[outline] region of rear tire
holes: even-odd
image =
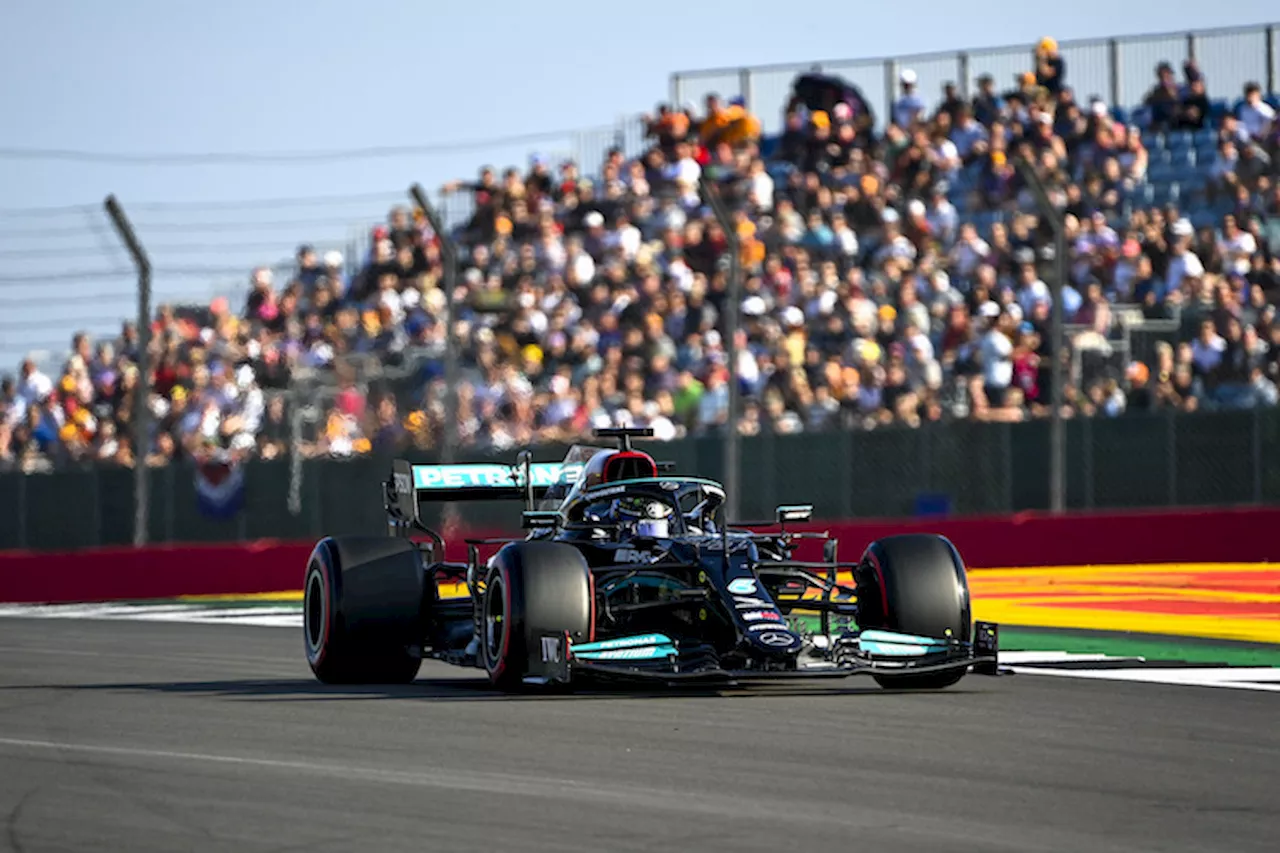
[[[858,610],[857,623],[860,629],[880,629],[927,637],[972,642],[972,626],[969,593],[964,565],[954,545],[945,537],[928,534],[907,534],[882,538],[867,547],[856,573]],[[957,683],[966,674],[967,668],[952,671],[896,676],[874,675],[875,680],[883,687],[898,689],[941,689]]]
[[[483,663],[492,683],[500,689],[511,692],[523,689],[525,677],[547,676],[555,672],[560,661],[543,661],[542,639],[551,635],[583,643],[591,638],[594,615],[590,569],[580,551],[569,545],[553,542],[525,541],[505,545],[491,560],[481,601],[481,651]],[[560,655],[568,654],[561,641]]]
[[[309,666],[318,680],[327,684],[405,684],[414,681],[420,666],[424,574],[418,549],[408,540],[385,537],[342,537],[322,539],[315,547],[308,562],[304,583],[304,645]]]

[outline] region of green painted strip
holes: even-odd
[[[1025,651],[1057,651],[1102,654],[1119,657],[1141,657],[1151,660],[1179,660],[1194,663],[1219,663],[1238,666],[1280,666],[1280,647],[1258,644],[1234,643],[1183,637],[1091,632],[1072,632],[1053,629],[1015,628],[1002,626],[1000,632],[1001,649]]]

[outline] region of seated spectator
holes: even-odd
[[[1181,102],[1181,95],[1172,66],[1167,62],[1161,61],[1156,68],[1157,83],[1144,99],[1144,105],[1150,109],[1150,126],[1156,130],[1166,130],[1176,125]]]
[[[909,129],[920,119],[925,115],[927,109],[924,100],[916,93],[917,77],[916,72],[911,69],[904,69],[901,73],[899,79],[901,90],[901,96],[892,104],[892,119],[894,124],[903,129]]]
[[[1244,98],[1237,112],[1242,128],[1255,143],[1269,141],[1269,139],[1276,116],[1275,110],[1262,99],[1261,86],[1256,82],[1248,82],[1244,88]]]
[[[1210,104],[1204,78],[1194,60],[1187,60],[1183,65],[1185,81],[1180,93],[1180,99],[1175,127],[1181,129],[1200,130],[1207,126],[1209,120]]]
[[[1035,74],[1036,80],[1036,85],[1044,89],[1055,97],[1064,88],[1066,71],[1065,63],[1060,54],[1056,40],[1050,37],[1044,37],[1037,46],[1036,53],[1037,66]]]

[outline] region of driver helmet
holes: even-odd
[[[642,496],[627,496],[617,500],[615,504],[615,515],[621,521],[634,521],[636,535],[657,538],[669,538],[669,519],[673,511],[671,507],[662,501]]]

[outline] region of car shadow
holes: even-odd
[[[874,684],[836,685],[827,680],[822,683],[685,684],[659,685],[630,682],[577,684],[572,689],[531,687],[520,693],[504,693],[493,688],[486,678],[448,678],[420,678],[407,685],[327,685],[308,678],[284,679],[232,679],[193,681],[110,682],[86,684],[0,686],[0,691],[48,690],[58,692],[102,691],[137,691],[166,694],[268,702],[325,702],[370,699],[411,701],[475,702],[565,701],[582,702],[610,700],[662,699],[671,700],[694,698],[761,699],[785,697],[863,696],[892,696],[919,692],[887,689]],[[957,687],[928,693],[959,695],[973,692]]]

